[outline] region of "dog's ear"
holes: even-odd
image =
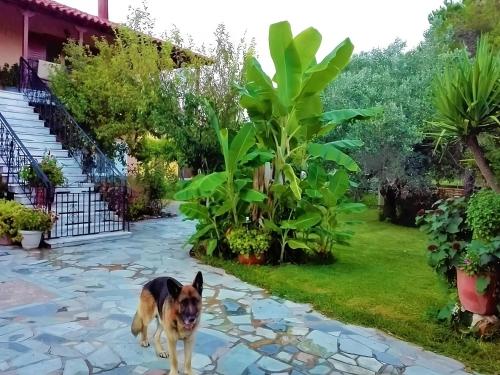
[[[177,299],[179,296],[183,285],[176,280],[172,278],[168,278],[167,281],[167,289],[170,296],[172,296],[173,299]]]
[[[194,280],[192,285],[198,292],[200,296],[202,295],[203,287],[203,277],[201,271],[199,271],[196,276]]]

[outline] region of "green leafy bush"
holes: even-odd
[[[9,64],[5,63],[2,69],[0,69],[0,87],[4,86],[5,87],[17,87],[19,82],[19,66],[17,63],[12,65],[13,66],[9,66]]]
[[[52,228],[53,223],[55,219],[52,214],[40,209],[33,209],[25,208],[18,213],[18,226],[19,230],[36,231],[46,232]]]
[[[230,248],[235,254],[252,255],[259,256],[264,253],[269,249],[271,241],[271,237],[269,233],[258,229],[250,229],[245,227],[241,227],[230,230],[226,235]]]
[[[6,236],[10,237],[14,241],[20,241],[21,237],[18,231],[19,229],[19,219],[20,215],[25,208],[18,202],[0,199],[0,237]]]
[[[52,184],[54,186],[60,186],[65,183],[65,179],[63,174],[62,167],[58,165],[57,159],[53,156],[49,155],[45,155],[39,165],[40,168],[44,173]],[[42,182],[39,178],[35,172],[33,167],[31,166],[25,166],[21,171],[20,176],[24,181],[28,182],[31,186],[36,187],[41,186]]]
[[[478,239],[489,240],[500,234],[500,195],[491,190],[481,190],[481,191],[473,195],[470,200],[467,207],[467,222],[472,229],[474,238]]]
[[[128,204],[127,211],[127,220],[134,221],[140,220],[147,212],[147,205],[146,198],[142,196],[140,196],[136,198],[131,200]]]
[[[420,227],[420,230],[426,233],[429,239],[428,252],[428,264],[453,287],[456,283],[456,275],[455,268],[459,263],[461,258],[465,252],[465,248],[471,239],[472,235],[470,229],[465,220],[467,205],[465,198],[451,198],[444,200],[440,200],[435,203],[432,210],[421,210],[418,214],[416,222]]]

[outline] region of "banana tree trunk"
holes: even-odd
[[[481,173],[489,187],[497,193],[500,193],[500,188],[498,184],[490,166],[484,155],[484,153],[479,143],[476,135],[471,135],[466,138],[466,143],[468,147],[471,151],[474,157],[476,163]]]

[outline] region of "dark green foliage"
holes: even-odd
[[[500,234],[500,195],[490,190],[482,190],[479,192],[474,194],[469,201],[467,209],[467,222],[473,232],[474,238],[488,241]]]
[[[16,63],[11,66],[8,65],[10,64],[5,63],[3,67],[3,68],[0,69],[0,87],[17,87],[19,83],[19,65]]]
[[[45,155],[39,165],[40,168],[47,177],[53,186],[61,186],[65,183],[65,179],[62,171],[62,167],[58,165],[57,160],[54,156],[49,155]],[[20,176],[24,181],[28,182],[31,186],[36,187],[41,186],[42,182],[37,175],[34,170],[31,166],[25,166],[21,171]]]
[[[449,199],[437,201],[434,205],[434,209],[419,212],[416,223],[420,226],[420,230],[426,233],[429,239],[428,250],[428,264],[448,283],[450,287],[456,285],[456,276],[455,269],[465,251],[465,249],[472,237],[471,231],[465,220],[467,205],[465,198],[449,198]]]

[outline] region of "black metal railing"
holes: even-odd
[[[3,161],[2,172],[0,176],[9,190],[18,190],[17,192],[26,196],[30,204],[40,207],[48,211],[51,211],[51,202],[54,190],[48,178],[42,170],[38,163],[26,148],[7,121],[4,116],[0,112],[0,159]],[[23,169],[31,167],[39,182],[38,186],[34,187],[27,181],[22,178]]]
[[[96,206],[104,203],[118,216],[121,226],[108,225],[110,220],[105,217],[87,215],[87,230],[69,231],[57,231],[61,224],[54,230],[53,237],[60,237],[89,234],[122,230],[128,230],[128,224],[126,217],[128,191],[126,176],[119,172],[114,162],[103,153],[96,143],[78,124],[45,82],[40,79],[30,63],[21,57],[20,62],[20,82],[19,89],[44,122],[56,139],[81,168],[82,174],[86,176],[86,180],[79,183],[88,183],[84,186],[80,185],[86,189],[89,183],[93,185],[92,195],[94,199],[88,199],[87,208],[94,213]],[[61,194],[56,193],[54,205],[56,214],[60,217],[69,217],[73,213],[64,211],[64,207],[69,208],[68,201],[74,202],[81,209],[79,202],[85,201],[88,191],[68,194],[64,199]],[[103,229],[98,232],[89,228]],[[61,205],[56,204],[58,198]],[[113,216],[113,224],[117,219]],[[83,213],[78,209],[79,215]],[[70,199],[65,199],[71,195]]]

